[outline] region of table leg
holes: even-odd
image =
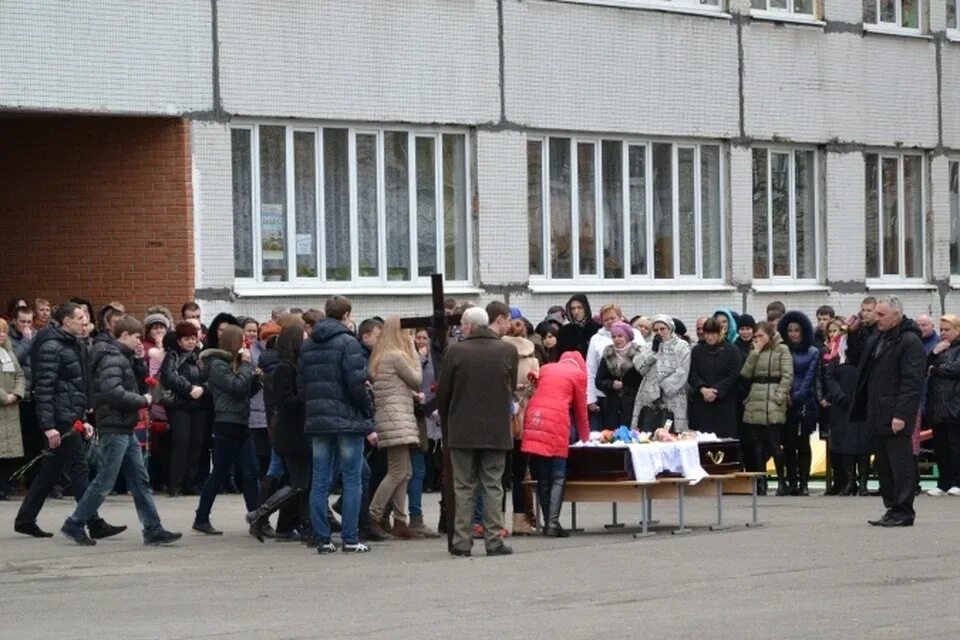
[[[571,527],[570,531],[575,532],[582,532],[583,529],[577,527],[577,503],[572,501],[571,506]]]
[[[678,499],[678,529],[672,531],[672,534],[677,535],[690,533],[692,531],[685,527],[684,511],[685,501],[685,487],[684,483],[677,483]]]
[[[709,528],[713,531],[727,529],[728,527],[723,524],[723,506],[722,502],[723,492],[723,481],[721,480],[716,481],[717,493],[717,523]]]
[[[648,527],[649,523],[649,513],[650,501],[646,486],[642,486],[640,487],[641,493],[641,532],[632,534],[634,539],[653,536],[654,532],[649,531]]]
[[[618,522],[618,503],[614,502],[612,504],[612,523],[604,525],[604,529],[622,528],[626,525],[623,523]]]
[[[751,494],[752,500],[752,521],[745,526],[753,528],[760,527],[763,525],[758,520],[758,504],[757,483],[755,479],[751,484],[752,488]]]

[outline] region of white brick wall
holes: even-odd
[[[828,153],[825,161],[826,205],[825,231],[826,235],[826,280],[839,283],[863,282],[866,276],[865,255],[865,169],[863,153]]]
[[[485,285],[504,285],[526,282],[528,275],[528,256],[526,136],[517,132],[507,131],[494,133],[481,131],[477,136],[477,169],[479,212],[478,224],[479,234],[479,282]]]
[[[950,275],[950,260],[949,249],[950,227],[949,178],[949,160],[943,156],[933,157],[930,164],[927,217],[927,246],[930,253],[930,273],[933,279],[938,280],[948,279]]]
[[[726,137],[738,134],[737,48],[735,27],[727,20],[649,11],[620,9],[534,0],[504,3],[506,111],[510,121],[534,128],[716,137]]]
[[[937,142],[937,104],[935,99],[918,100],[918,96],[936,96],[935,44],[927,40],[871,34],[865,37],[847,33],[825,34],[822,29],[805,26],[783,26],[756,21],[744,30],[745,84],[745,119],[747,135],[765,139],[777,137],[798,141],[819,142],[835,139],[878,145],[935,146]],[[897,82],[889,81],[894,74]]]
[[[79,111],[97,113],[177,114],[213,109],[211,20],[209,1],[154,0],[150,2],[113,2],[102,0],[5,0],[0,7],[0,108]]]
[[[729,237],[728,248],[731,282],[736,285],[750,283],[753,278],[753,264],[752,191],[753,187],[752,164],[752,149],[742,147],[735,147],[730,150],[730,177],[729,188],[731,205],[730,210]]]
[[[491,0],[456,2],[436,0],[396,3],[360,2],[353,0],[296,0],[280,3],[265,3],[258,0],[238,0],[219,4],[221,79],[224,108],[232,114],[330,119],[440,123],[473,123],[495,121],[500,117],[498,44],[496,3]]]
[[[960,149],[960,91],[956,88],[960,87],[960,43],[951,42],[942,44],[942,86],[943,128],[944,144],[950,148]]]
[[[824,17],[827,21],[831,21],[851,23],[863,23],[862,1],[858,0],[823,0]]]

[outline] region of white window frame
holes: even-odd
[[[928,203],[927,185],[928,175],[928,158],[925,152],[896,152],[889,149],[866,149],[864,157],[864,165],[866,170],[866,155],[877,155],[877,211],[878,239],[877,256],[879,277],[866,277],[866,285],[883,285],[893,283],[923,285],[927,284],[929,251],[927,244],[927,235],[926,214]],[[919,216],[921,221],[921,236],[919,240],[919,246],[922,252],[921,259],[921,276],[906,277],[906,258],[905,241],[906,221],[904,213],[904,157],[919,157],[921,169],[920,185],[921,197]],[[883,194],[883,159],[893,159],[897,161],[897,196],[898,274],[883,274],[884,259],[883,212],[884,207]],[[864,246],[864,257],[866,266],[866,246]]]
[[[765,151],[767,156],[766,169],[766,189],[767,251],[767,278],[758,278],[750,274],[755,282],[762,284],[794,282],[800,284],[814,284],[819,283],[821,271],[820,267],[822,258],[820,188],[822,165],[819,152],[813,147],[766,145],[758,145],[751,150],[751,169],[753,159],[752,155],[754,151]],[[797,278],[798,268],[796,218],[796,152],[813,152],[814,166],[814,211],[815,275],[811,278]],[[774,275],[773,260],[772,192],[770,188],[772,175],[771,153],[785,154],[789,156],[788,166],[789,178],[789,224],[790,240],[789,244],[790,274],[785,276]],[[751,184],[751,195],[755,186]]]
[[[811,12],[799,12],[795,10],[792,0],[788,0],[786,9],[778,7],[770,7],[771,0],[764,0],[766,8],[761,9],[753,8],[751,4],[750,16],[755,19],[764,20],[821,26],[825,25],[819,14],[820,6],[817,0],[813,0]]]
[[[960,40],[960,0],[945,0],[947,6],[954,5],[954,20],[952,25],[948,20],[946,28],[947,35],[949,39],[956,41]]]
[[[915,27],[907,27],[903,26],[903,4],[904,0],[895,0],[895,22],[885,22],[881,21],[881,2],[884,0],[871,0],[875,3],[875,7],[877,22],[866,22],[866,14],[864,14],[864,21],[863,25],[864,31],[870,31],[880,33],[889,33],[899,35],[921,35],[923,31],[925,8],[924,0],[916,0],[918,3],[918,25]]]
[[[951,287],[957,288],[960,284],[960,270],[955,274],[951,255],[951,245],[953,242],[953,232],[954,228],[960,229],[960,195],[958,195],[957,210],[957,215],[954,217],[953,202],[949,201],[954,197],[951,191],[950,181],[954,165],[957,165],[958,174],[960,174],[960,156],[952,156],[947,158],[948,162],[948,168],[946,177],[947,183],[946,189],[948,201],[947,211],[950,216],[950,222],[948,228],[948,243],[947,247],[948,251],[949,268]]]
[[[443,157],[443,134],[455,134],[464,136],[465,206],[468,222],[466,226],[467,279],[447,279],[449,293],[476,293],[480,290],[473,285],[474,269],[472,198],[473,180],[472,143],[470,130],[452,127],[427,127],[415,125],[387,126],[326,121],[272,120],[267,119],[239,120],[230,123],[229,129],[250,131],[251,208],[253,277],[233,277],[235,290],[241,296],[264,296],[302,294],[357,293],[361,294],[420,295],[430,292],[430,277],[419,275],[419,258],[417,238],[416,139],[427,138],[434,140],[434,180],[436,264],[441,273],[445,269]],[[287,202],[286,211],[287,281],[263,281],[259,138],[260,126],[281,126],[285,128],[285,164]],[[347,129],[351,279],[326,281],[326,270],[324,129]],[[384,138],[385,132],[406,132],[408,148],[409,247],[410,280],[388,280],[387,258]],[[306,277],[297,275],[296,233],[295,166],[294,132],[314,133],[316,212],[316,239],[317,277]],[[359,265],[356,135],[376,135],[378,195],[377,199],[379,276],[360,276]]]
[[[700,0],[558,0],[565,2],[574,2],[582,4],[623,8],[654,10],[677,13],[681,13],[712,17],[730,18],[730,14],[725,11],[728,0],[718,0],[716,5],[700,4]]]
[[[581,137],[565,132],[529,135],[527,141],[541,144],[541,245],[543,274],[529,274],[530,287],[535,290],[548,291],[552,288],[567,290],[570,284],[586,285],[591,289],[634,290],[638,287],[662,289],[679,287],[684,289],[701,288],[715,290],[726,286],[727,162],[723,142],[710,140],[670,139],[596,136],[586,135]],[[552,278],[551,218],[549,170],[550,169],[550,138],[566,138],[570,140],[571,176],[571,244],[572,278]],[[602,146],[604,141],[621,143],[621,221],[623,232],[623,278],[614,278],[602,276],[603,264],[604,230]],[[673,278],[655,278],[655,233],[653,219],[653,144],[671,144],[671,196],[673,228],[672,240]],[[702,159],[701,150],[702,146],[714,146],[719,148],[720,215],[720,277],[703,279],[702,194]],[[584,142],[594,144],[595,179],[595,245],[597,274],[579,274],[579,206],[577,145]],[[644,147],[644,191],[646,219],[646,275],[631,275],[631,239],[629,193],[629,155],[630,147]],[[694,150],[695,274],[680,275],[680,265],[678,151],[683,148]]]

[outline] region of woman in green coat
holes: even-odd
[[[749,382],[750,386],[745,405],[743,418],[745,430],[750,439],[744,446],[754,446],[755,471],[764,471],[771,455],[775,463],[778,483],[777,496],[786,495],[786,487],[783,481],[783,458],[780,444],[782,428],[787,419],[787,404],[793,380],[793,360],[788,348],[782,343],[773,323],[758,323],[753,336],[753,346],[741,370],[741,376]]]

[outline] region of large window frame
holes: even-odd
[[[767,146],[753,147],[751,155],[752,166],[755,166],[757,154],[765,154],[765,225],[766,275],[757,275],[757,256],[753,255],[753,280],[764,284],[781,283],[815,284],[819,282],[822,253],[821,224],[821,199],[822,161],[820,153],[813,147],[788,147],[775,145]],[[808,154],[812,162],[813,177],[811,181],[813,214],[813,275],[801,277],[797,218],[798,214],[797,169],[797,153]],[[774,155],[787,156],[788,255],[789,263],[788,273],[777,275],[776,268],[774,229],[774,192],[773,188]],[[759,236],[754,225],[757,219],[755,210],[752,214],[752,233],[755,239]],[[758,186],[754,181],[752,189],[755,208]]]
[[[955,281],[960,280],[960,159],[954,158],[948,162],[948,187],[950,222],[950,238],[949,246],[951,279]]]
[[[864,31],[870,31],[917,35],[923,32],[925,13],[924,0],[892,0],[894,4],[894,12],[892,16],[884,10],[887,0],[863,0],[863,13]],[[914,19],[916,20],[916,24],[904,24]]]
[[[867,150],[864,154],[865,180],[865,261],[867,284],[883,285],[892,283],[913,284],[926,284],[928,271],[928,256],[926,214],[928,199],[927,189],[928,171],[928,156],[922,152],[900,152],[887,149]],[[919,187],[919,198],[913,220],[908,220],[907,183],[907,159],[919,167],[918,183],[913,188]],[[888,262],[888,245],[896,252],[896,268],[892,267],[892,262]],[[895,172],[895,181],[884,182],[884,170]],[[915,250],[919,250],[919,263],[910,267],[908,254],[916,260]],[[908,238],[912,233],[917,236],[914,246]],[[871,261],[871,243],[875,245],[875,255]],[[896,217],[895,225],[889,223],[892,216]],[[889,192],[895,189],[895,196],[890,199]],[[871,224],[871,217],[876,219],[875,226]],[[890,241],[893,232],[897,236]],[[910,228],[911,221],[917,226]]]
[[[443,272],[451,290],[472,291],[474,274],[472,197],[474,176],[473,147],[470,131],[461,128],[408,125],[357,125],[340,122],[241,120],[230,123],[231,141],[236,131],[249,132],[249,213],[252,238],[243,238],[242,242],[252,242],[252,274],[245,256],[240,262],[234,253],[234,281],[237,289],[248,294],[324,293],[352,291],[419,294],[430,287],[429,273],[421,273],[419,231],[423,229],[434,234],[434,242],[425,245],[436,271]],[[284,130],[285,205],[283,267],[265,276],[263,232],[264,204],[261,197],[261,128],[281,126]],[[327,203],[328,195],[325,136],[341,135],[346,131],[347,207],[340,206],[342,214],[349,210],[349,272],[344,274],[345,267],[328,268]],[[392,134],[405,141],[406,167],[406,212],[400,214],[407,226],[401,230],[400,245],[406,247],[405,277],[397,277],[397,268],[391,269],[388,259],[388,228],[386,172],[386,137]],[[375,164],[366,168],[375,170],[376,228],[376,276],[361,264],[361,252],[357,137],[375,141]],[[313,135],[313,239],[298,233],[297,186],[295,135]],[[422,189],[418,189],[418,142],[432,148],[432,160],[423,174],[432,184],[432,196],[421,199]],[[454,207],[453,252],[448,251],[447,207]],[[433,223],[424,227],[418,219],[419,208],[432,206]],[[300,264],[301,251],[308,246],[314,267],[312,274]],[[445,144],[450,141],[452,166],[447,176]],[[234,193],[234,217],[238,204]],[[458,183],[448,191],[450,180]],[[238,177],[234,170],[234,191]],[[453,272],[447,271],[452,259]]]
[[[668,287],[701,286],[712,288],[726,285],[727,168],[726,146],[718,141],[577,135],[564,132],[528,135],[528,189],[531,184],[530,153],[534,144],[539,150],[539,198],[528,197],[528,227],[532,233],[540,232],[540,238],[530,237],[530,287],[548,289],[550,285],[607,286],[628,289],[638,286]],[[570,276],[557,276],[553,265],[556,249],[552,243],[552,220],[551,141],[568,140],[570,203]],[[670,277],[658,277],[656,212],[663,209],[655,209],[654,146],[670,146],[671,174],[662,178],[669,181],[671,233],[669,249]],[[591,205],[594,217],[589,227],[593,232],[593,262],[595,273],[584,273],[581,264],[581,215],[578,153],[582,145],[592,145],[593,188]],[[611,218],[618,224],[621,241],[618,254],[606,255],[607,208],[605,204],[604,157],[605,143],[619,145],[619,194],[609,202],[619,208],[619,217]],[[716,149],[717,183],[713,198],[717,219],[709,226],[717,231],[713,243],[718,255],[704,256],[705,233],[704,206],[704,148]],[[681,246],[684,240],[680,231],[681,203],[679,158],[681,153],[687,154],[692,164],[692,197],[686,197],[686,204],[693,207],[694,233],[692,257],[688,243],[686,252]],[[640,267],[634,262],[631,172],[641,158],[643,165],[643,229],[638,229],[643,238],[642,252],[642,273],[634,273]],[[685,273],[681,264],[684,254],[695,261],[695,273]],[[619,270],[607,266],[609,260],[618,258],[622,275],[607,276],[607,272]],[[717,276],[704,277],[705,262],[709,262]],[[538,225],[532,218],[539,215]],[[532,266],[539,263],[539,272]]]
[[[946,28],[949,37],[954,40],[960,39],[960,0],[946,0],[947,25]]]

